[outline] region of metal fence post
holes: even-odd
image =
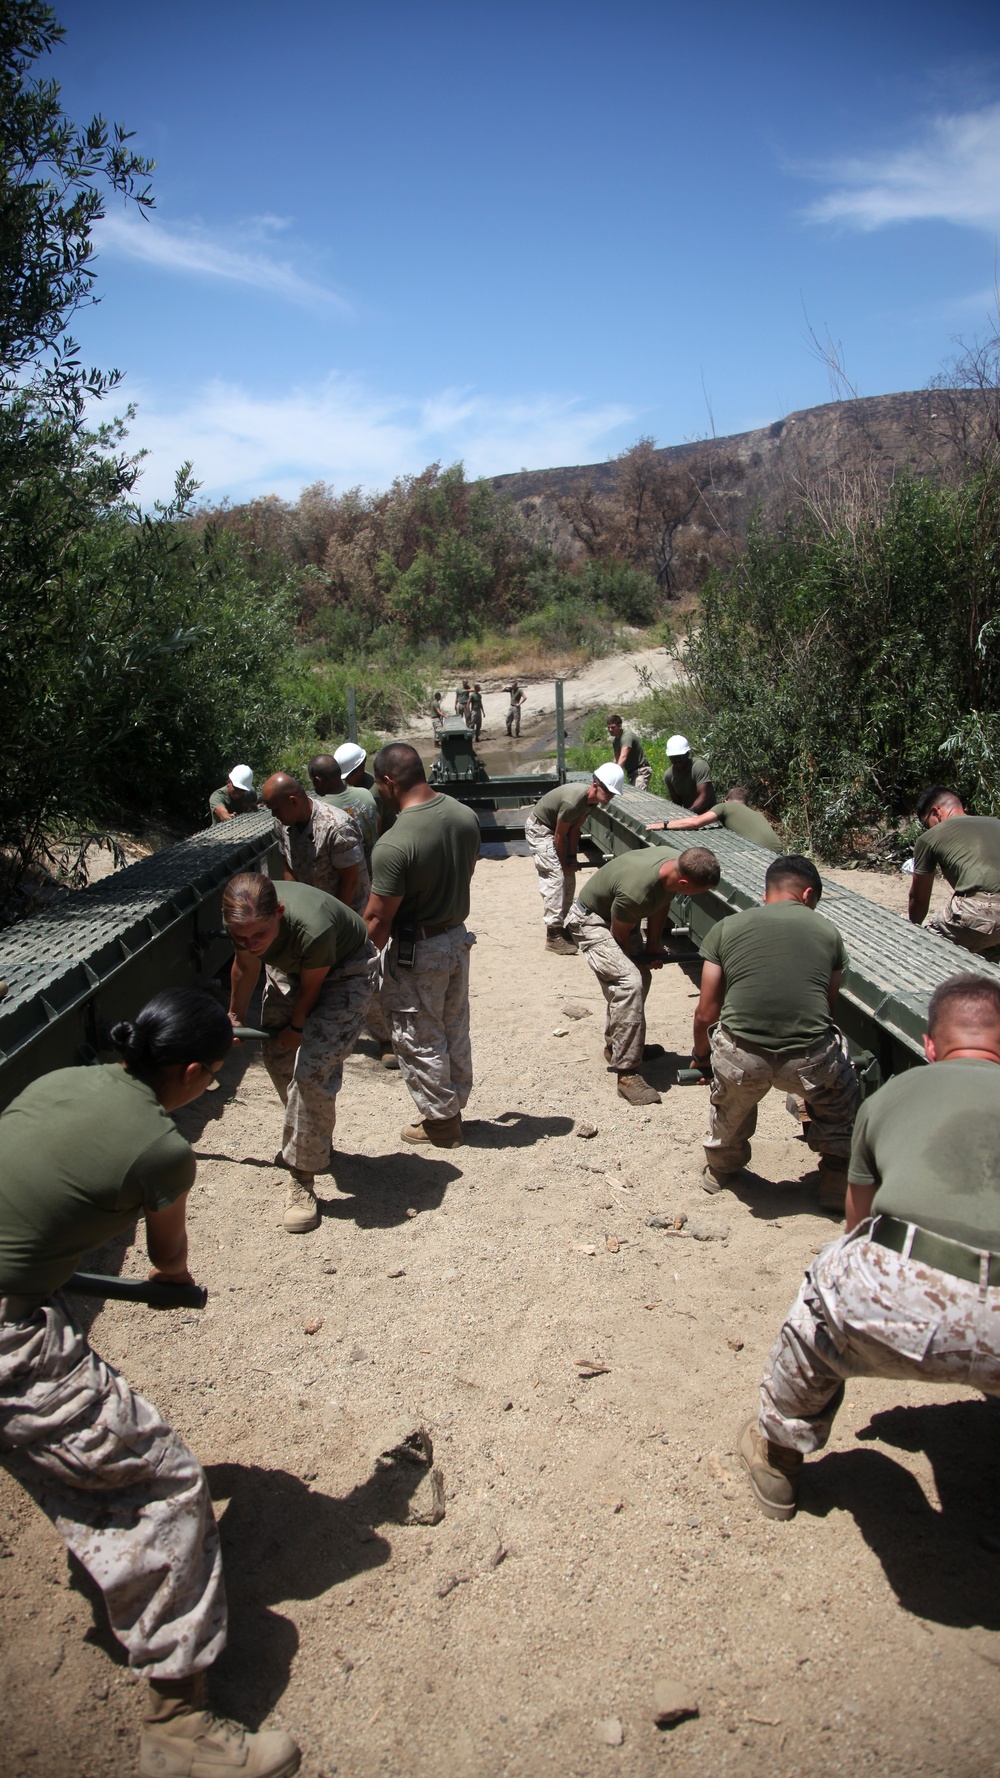
[[[563,683],[562,679],[555,679],[555,705],[557,756],[557,775],[560,783],[564,783],[566,776],[565,752]]]

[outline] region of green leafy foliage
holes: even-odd
[[[996,812],[996,720],[985,713],[971,726],[970,712],[995,713],[1000,691],[1000,661],[990,639],[1000,616],[1000,474],[987,462],[956,489],[907,480],[832,514],[807,510],[775,538],[752,524],[745,553],[710,578],[702,594],[701,622],[688,641],[687,666],[706,713],[705,736],[717,778],[745,783],[754,802],[783,821],[791,840],[830,857],[887,844],[888,830],[908,817],[921,786],[945,777],[982,812]]]

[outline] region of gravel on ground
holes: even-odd
[[[205,1312],[163,1314],[111,1303],[94,1318],[94,1345],[169,1417],[206,1465],[221,1522],[231,1613],[230,1645],[215,1674],[217,1702],[250,1725],[283,1724],[302,1741],[306,1777],[605,1778],[605,1774],[822,1778],[861,1770],[971,1778],[1000,1771],[1000,1414],[973,1391],[859,1381],[850,1385],[828,1452],[807,1464],[798,1518],[778,1525],[758,1515],[733,1452],[767,1351],[809,1259],[837,1230],[817,1209],[813,1161],[777,1094],[764,1103],[751,1170],[734,1190],[709,1199],[700,1189],[706,1090],[669,1084],[689,1053],[694,970],[670,964],[653,978],[649,1036],[668,1052],[647,1067],[663,1103],[635,1111],[618,1099],[602,1058],[603,1000],[583,960],[546,955],[536,879],[528,858],[483,859],[474,879],[472,1005],[476,1080],[463,1149],[407,1153],[397,1135],[411,1113],[405,1089],[365,1041],[346,1067],[332,1177],[321,1179],[322,1227],[304,1238],[283,1234],[278,1100],[250,1046],[232,1054],[220,1089],[180,1115],[201,1159],[190,1211],[193,1271],[211,1290]],[[46,1520],[12,1480],[0,1471],[2,1773],[11,1778],[115,1778],[134,1769],[141,1697],[87,1585]],[[386,1459],[418,1427],[428,1431],[446,1513],[433,1524],[441,1508],[426,1449]],[[142,1249],[124,1244],[103,1262],[143,1276]]]

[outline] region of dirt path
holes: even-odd
[[[664,648],[657,648],[610,655],[591,662],[572,677],[564,680],[564,708],[566,715],[587,710],[595,704],[631,701],[641,694],[640,670],[650,671],[655,682],[665,684],[677,682],[677,666]],[[522,710],[522,734],[531,734],[551,723],[555,710],[555,679],[521,680],[528,699]],[[503,741],[509,698],[502,687],[510,683],[510,674],[480,678],[484,688],[484,743]],[[433,738],[430,717],[413,719],[406,730],[413,740]],[[443,685],[445,714],[453,714],[455,689],[463,674]]]
[[[261,1066],[245,1051],[227,1065],[225,1088],[185,1114],[202,1161],[192,1206],[193,1267],[212,1292],[202,1316],[160,1315],[114,1304],[96,1316],[94,1342],[171,1419],[207,1465],[221,1520],[233,1624],[216,1691],[232,1714],[284,1723],[302,1739],[306,1777],[397,1778],[649,1778],[667,1769],[683,1778],[825,1778],[861,1770],[974,1778],[1000,1770],[999,1414],[973,1394],[866,1382],[851,1384],[829,1453],[809,1465],[798,1519],[776,1526],[752,1510],[732,1452],[768,1347],[808,1260],[835,1227],[816,1212],[809,1157],[776,1095],[763,1108],[752,1177],[739,1193],[708,1199],[699,1188],[704,1091],[671,1087],[660,1105],[637,1113],[617,1099],[601,1058],[602,999],[584,963],[543,954],[539,896],[528,859],[483,860],[474,883],[473,1021],[477,1077],[466,1148],[434,1157],[402,1152],[396,1133],[409,1112],[401,1082],[360,1051],[346,1067],[336,1166],[319,1232],[296,1240],[280,1231],[283,1179],[269,1164],[279,1142],[280,1110]],[[21,1490],[0,1474],[4,1778],[119,1778],[133,1770],[140,1697],[69,1571],[59,1540]],[[446,1516],[436,1527],[398,1525],[374,1456],[419,1422],[429,1429],[446,1490]],[[689,1047],[693,982],[675,965],[653,979],[650,1035],[680,1057]],[[656,1677],[680,1677],[698,1699],[700,1717],[663,1732],[651,1720]],[[687,1213],[689,1231],[675,1236],[645,1225],[654,1210]],[[418,1504],[429,1486],[415,1467],[401,1477]],[[580,1020],[565,1016],[565,996],[588,1009]],[[123,1269],[141,1274],[141,1254],[130,1248]],[[666,1089],[671,1058],[650,1070]]]

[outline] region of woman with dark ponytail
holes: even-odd
[[[187,989],[163,992],[109,1034],[123,1062],[58,1070],[36,1080],[0,1115],[0,1458],[45,1511],[104,1594],[111,1626],[149,1683],[139,1773],[239,1772],[242,1778],[288,1778],[300,1764],[296,1744],[282,1732],[251,1733],[214,1715],[206,1703],[205,1674],[226,1643],[226,1609],[218,1536],[205,1477],[195,1457],[154,1409],[93,1351],[60,1293],[84,1255],[143,1217],[152,1280],[189,1283],[185,1203],[196,1173],[195,1156],[169,1114],[202,1095],[222,1065],[234,1038],[229,1017],[207,994]]]

